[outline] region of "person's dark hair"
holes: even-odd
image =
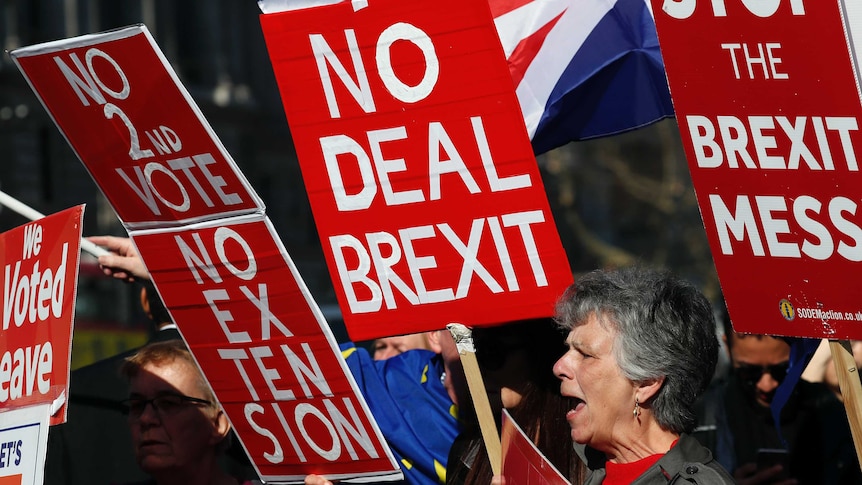
[[[586,323],[590,315],[595,315],[601,325],[617,334],[613,349],[614,356],[624,376],[634,382],[641,382],[664,377],[664,383],[659,391],[647,405],[651,406],[656,420],[662,428],[675,433],[690,432],[696,421],[693,405],[697,397],[705,391],[713,375],[717,361],[719,348],[713,311],[709,301],[697,288],[667,272],[641,267],[630,267],[617,270],[591,272],[581,277],[566,291],[557,304],[557,322],[567,330]]]
[[[506,358],[507,353],[516,350],[523,350],[530,356],[528,360],[530,367],[528,381],[524,386],[520,403],[509,411],[516,423],[560,472],[573,483],[581,483],[583,478],[583,466],[571,447],[559,445],[571,441],[570,428],[565,418],[566,412],[572,408],[571,400],[561,395],[559,381],[553,373],[553,365],[565,352],[564,336],[559,328],[551,318],[518,322],[498,327],[473,329],[474,343],[480,368],[499,366],[498,361]],[[455,467],[456,475],[464,475],[464,484],[488,484],[493,475],[486,449],[481,438],[476,438],[466,449],[466,455],[476,454],[468,471],[459,470],[460,463]],[[451,481],[447,478],[447,483],[456,483],[458,479]]]

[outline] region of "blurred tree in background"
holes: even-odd
[[[575,275],[595,268],[624,266],[639,263],[668,268],[699,285],[713,302],[720,298],[720,290],[675,120],[666,120],[641,129],[611,137],[573,143],[538,157],[548,195],[563,243]]]

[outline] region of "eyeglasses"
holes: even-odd
[[[776,364],[763,366],[750,364],[739,364],[734,370],[741,381],[749,385],[754,385],[761,379],[764,374],[768,373],[776,381],[780,383],[785,379],[789,366],[789,361]]]
[[[184,408],[190,405],[213,405],[211,401],[179,394],[165,394],[150,399],[136,398],[132,398],[122,401],[127,408],[129,417],[133,419],[139,419],[146,409],[147,405],[151,405],[156,413],[159,417],[172,415],[177,413]]]

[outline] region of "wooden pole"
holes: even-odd
[[[452,323],[447,326],[454,339],[459,352],[462,366],[464,370],[468,386],[473,402],[482,435],[490,462],[493,474],[497,476],[501,476],[502,460],[502,450],[501,441],[497,431],[496,422],[490,405],[485,387],[475,354],[471,330],[462,324]]]
[[[862,384],[849,341],[845,340],[830,340],[829,344],[845,408],[849,422],[859,464],[862,468]]]

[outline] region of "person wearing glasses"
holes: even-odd
[[[230,445],[230,425],[190,353],[180,339],[148,344],[124,362],[120,372],[129,380],[130,390],[129,397],[124,403],[128,411],[128,419],[136,460],[141,469],[153,478],[144,484],[168,485],[175,484],[193,485],[197,484],[228,485],[248,484],[252,482],[236,478],[223,471],[220,465],[220,458]]]
[[[839,484],[862,483],[862,478],[843,405],[825,385],[800,380],[782,410],[780,420],[780,431],[776,426],[771,407],[776,391],[787,375],[790,357],[790,344],[782,338],[756,334],[743,334],[734,332],[727,310],[723,309],[720,319],[724,332],[723,340],[731,362],[726,374],[718,378],[697,405],[698,426],[693,434],[702,444],[712,450],[719,462],[730,471],[738,483],[748,485],[766,483],[807,484]]]

